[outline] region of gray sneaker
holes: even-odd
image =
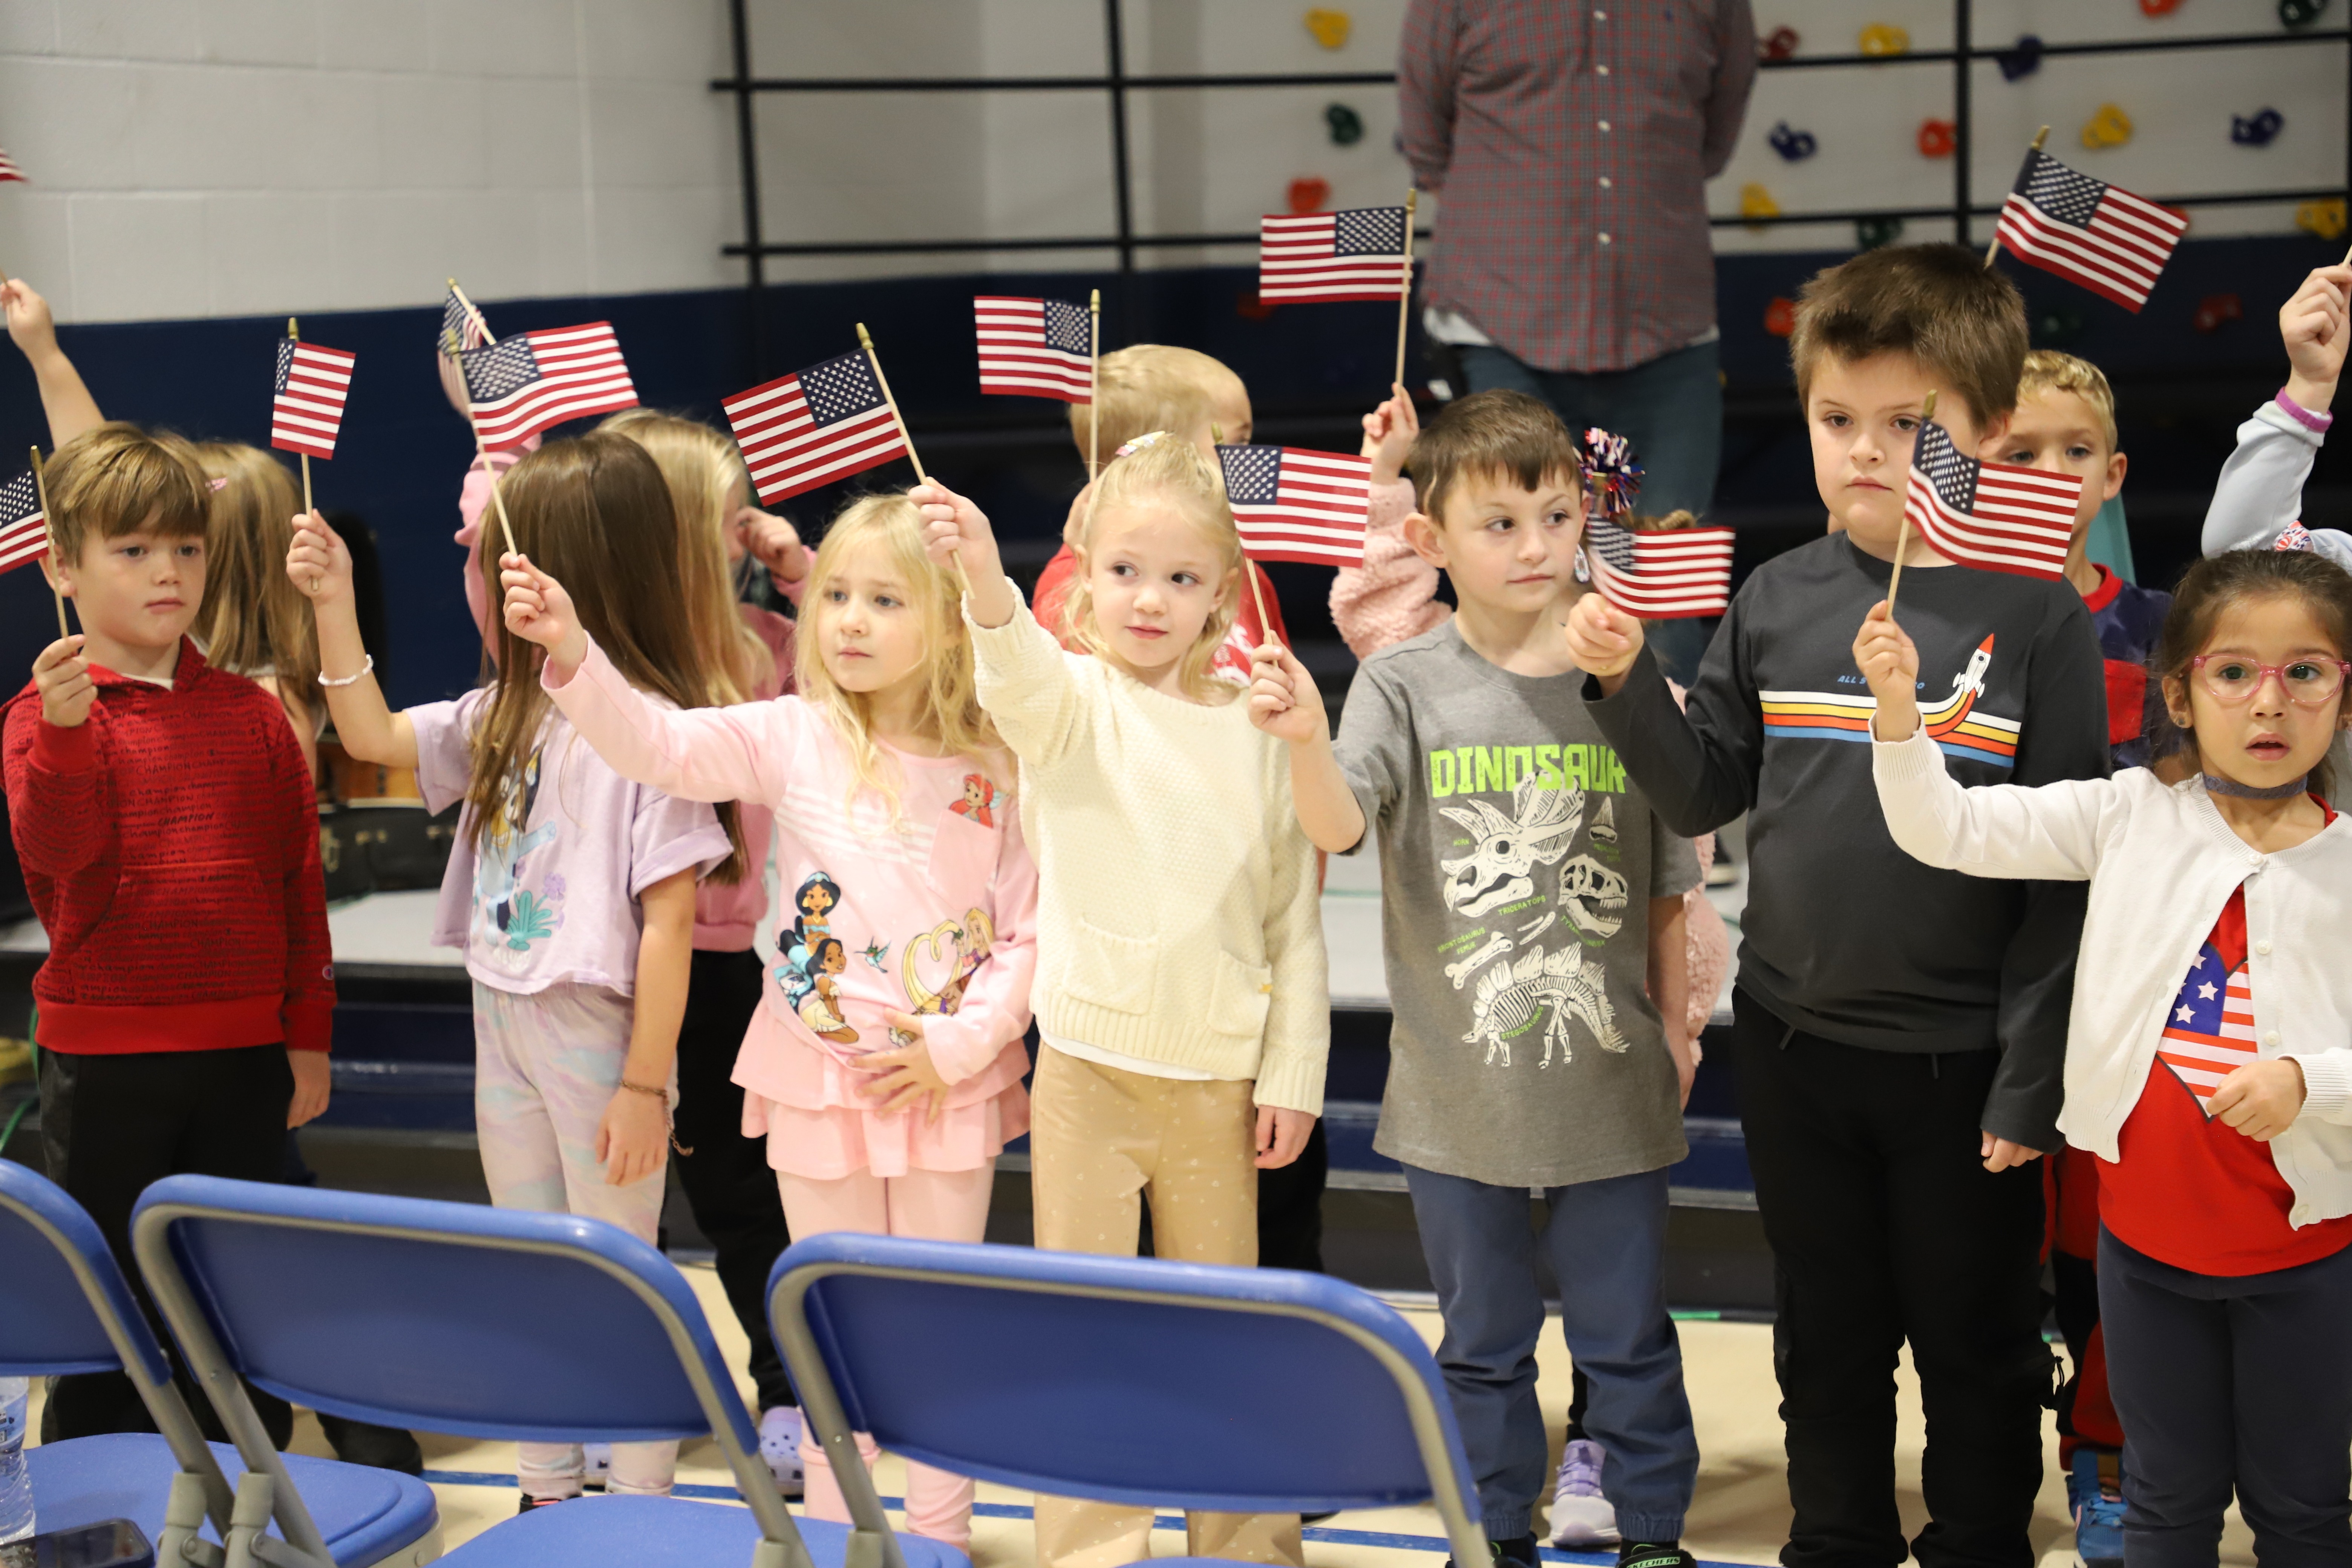
[[[1601,1479],[1605,1452],[1599,1443],[1587,1438],[1570,1441],[1565,1447],[1549,1517],[1554,1545],[1562,1549],[1583,1550],[1620,1544],[1620,1533],[1613,1507],[1601,1493]]]

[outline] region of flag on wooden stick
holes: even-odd
[[[1729,603],[1734,537],[1729,528],[1695,528],[1636,532],[1612,516],[1593,515],[1586,522],[1582,549],[1593,584],[1615,607],[1642,619],[1671,619],[1723,615]]]
[[[1906,515],[1935,551],[1956,563],[1983,569],[2052,579],[2062,577],[2083,482],[2079,477],[1978,460],[1958,451],[1944,427],[1930,419],[1922,424],[1915,441],[1906,489]]]
[[[28,470],[0,487],[0,574],[14,570],[47,554],[49,542],[47,521],[34,475]]]
[[[480,443],[490,450],[511,448],[550,426],[570,420],[635,406],[639,402],[615,335],[608,321],[575,327],[533,331],[458,354]]]
[[[2189,224],[2187,216],[2080,173],[2036,148],[2030,149],[2015,186],[2004,203],[1996,224],[1996,241],[2021,260],[2074,282],[2137,313]]]
[[[272,410],[271,447],[331,460],[348,394],[354,354],[288,337],[278,342]]]
[[[445,300],[440,342],[442,353],[455,353],[479,348],[492,342],[485,319],[451,280]]]
[[[1234,519],[1246,554],[1255,559],[1361,567],[1369,509],[1369,461],[1358,457],[1265,445],[1222,445],[1216,447]]]
[[[1089,403],[1093,341],[1087,308],[1061,300],[1007,297],[974,297],[981,390],[984,394],[1030,395],[1082,405]]]
[[[761,500],[772,504],[911,453],[864,352],[849,353],[791,374],[725,399],[723,405]]]
[[[1262,219],[1258,299],[1266,303],[1400,300],[1406,289],[1408,211],[1402,205],[1307,215],[1265,215]]]

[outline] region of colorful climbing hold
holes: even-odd
[[[1810,132],[1793,131],[1785,121],[1777,123],[1768,136],[1769,145],[1787,162],[1798,162],[1814,155],[1818,149],[1817,138]]]
[[[2124,145],[2130,141],[2135,128],[2129,116],[2116,104],[2111,102],[2103,105],[2082,128],[2081,140],[2084,147],[2094,150]]]
[[[1916,134],[1916,147],[1923,156],[1933,159],[1954,156],[1957,147],[1957,130],[1954,122],[1947,120],[1929,119],[1922,121]]]
[[[1786,297],[1775,297],[1769,302],[1764,315],[1763,327],[1768,334],[1779,338],[1787,338],[1792,335],[1795,329],[1795,300]]]
[[[1361,141],[1365,133],[1363,121],[1360,114],[1350,106],[1341,103],[1331,103],[1325,108],[1324,114],[1330,141],[1337,145],[1349,147]]]
[[[2317,21],[2326,7],[2327,0],[2279,0],[2276,10],[2282,24],[2291,28],[2306,26]]]
[[[2347,201],[2343,198],[2324,198],[2305,202],[2297,207],[2294,220],[2297,227],[2325,240],[2332,241],[2342,237],[2347,227]]]
[[[2224,324],[2244,319],[2241,296],[2234,292],[2208,294],[2201,299],[2192,320],[2193,330],[2203,334],[2216,333]]]
[[[1331,190],[1328,181],[1318,176],[1301,176],[1289,182],[1286,195],[1288,210],[1294,214],[1308,214],[1324,210],[1329,202]]]
[[[1801,37],[1793,27],[1782,26],[1776,28],[1759,41],[1759,55],[1762,59],[1769,61],[1785,60],[1793,58],[1801,45]]]
[[[1859,51],[1865,56],[1883,57],[1899,56],[1910,52],[1910,39],[1907,31],[1901,26],[1879,23],[1867,26],[1861,30],[1857,40]]]
[[[2252,117],[2231,116],[2231,140],[2233,143],[2259,147],[2266,146],[2278,135],[2284,125],[2284,116],[2274,108],[2266,107]]]
[[[2171,15],[2179,8],[2183,0],[2139,0],[2139,7],[2145,16],[2153,18]]]
[[[2044,46],[2040,36],[2021,35],[2011,49],[1996,52],[1995,58],[2004,81],[2016,81],[2038,70],[2042,63]]]
[[[1306,11],[1304,17],[1305,26],[1317,43],[1328,50],[1339,50],[1347,43],[1351,28],[1351,18],[1349,13],[1337,9],[1315,8]]]
[[[1742,186],[1740,206],[1742,217],[1749,219],[1767,219],[1779,216],[1780,209],[1766,186],[1759,184],[1749,183]],[[1751,227],[1762,227],[1762,224],[1750,224]]]
[[[1864,250],[1874,249],[1893,243],[1903,236],[1904,221],[1897,217],[1866,217],[1856,220],[1857,245]]]

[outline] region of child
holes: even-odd
[[[496,1205],[591,1215],[654,1243],[662,1199],[675,1047],[687,994],[697,874],[723,866],[740,870],[740,850],[710,806],[674,799],[622,779],[576,740],[540,688],[534,649],[509,636],[502,640],[496,683],[460,699],[394,712],[385,705],[358,637],[348,551],[315,511],[298,522],[286,569],[315,606],[324,686],[341,741],[356,759],[413,769],[430,809],[466,803],[441,894],[434,941],[463,950],[474,986],[477,1116],[485,1176]],[[585,586],[579,615],[632,682],[680,707],[709,700],[685,625],[675,516],[660,471],[642,448],[619,436],[597,434],[545,447],[515,464],[500,485],[517,543]],[[584,1472],[578,1444],[523,1443],[518,1462],[525,1510],[579,1495]],[[676,1441],[614,1444],[609,1490],[667,1495],[675,1474]]]
[[[10,337],[34,369],[53,448],[59,451],[75,437],[104,422],[104,418],[72,363],[58,345],[51,310],[45,299],[20,279],[9,279],[0,273],[0,312],[5,315]]]
[[[789,1495],[802,1486],[802,1424],[794,1391],[773,1342],[765,1310],[766,1278],[791,1235],[762,1148],[743,1133],[743,1091],[730,1077],[746,1031],[761,1004],[762,963],[753,945],[755,928],[767,912],[766,868],[774,816],[765,805],[747,802],[738,807],[747,872],[730,884],[707,880],[697,890],[690,981],[678,1037],[676,1122],[679,1180],[699,1229],[715,1248],[717,1271],[750,1345],[749,1368],[761,1410],[761,1454]],[[646,409],[632,409],[605,419],[599,427],[637,442],[660,467],[677,514],[679,573],[690,644],[719,703],[766,702],[790,688],[793,624],[781,615],[737,599],[730,546],[740,555],[749,479],[737,445],[706,425]],[[604,1445],[591,1445],[587,1459],[592,1479],[606,1455]]]
[[[1031,1142],[1038,1246],[1131,1257],[1139,1245],[1139,1196],[1149,1191],[1158,1257],[1248,1267],[1256,1261],[1255,1173],[1296,1160],[1319,1112],[1328,1038],[1328,1001],[1313,850],[1296,825],[1283,746],[1252,729],[1246,705],[1209,670],[1231,623],[1244,558],[1218,473],[1193,445],[1161,433],[1108,464],[1076,542],[1068,621],[1091,655],[1067,653],[1031,617],[1004,573],[985,516],[937,482],[916,488],[934,558],[961,562],[980,700],[1021,763],[1022,813],[1039,866],[1039,964],[1034,999],[1041,1036]],[[1045,1568],[1147,1557],[1152,1510],[1041,1497],[1036,1501],[1037,1555]],[[1196,1514],[1188,1529],[1191,1553],[1298,1565],[1303,1559],[1296,1515]]]
[[[1697,834],[1748,810],[1750,861],[1732,1039],[1748,1160],[1780,1284],[1776,1347],[1794,1514],[1788,1564],[1901,1561],[1907,1549],[1892,1488],[1893,1356],[1909,1341],[1928,1417],[1924,1549],[1959,1560],[2026,1563],[2052,1359],[2040,1336],[2041,1184],[2018,1166],[2055,1146],[2064,1013],[2082,908],[2079,889],[1981,883],[1918,867],[1874,826],[1864,726],[1868,703],[1847,642],[1832,632],[1887,595],[1912,442],[1927,394],[1961,451],[2006,428],[2027,344],[2023,303],[2011,283],[1959,247],[1883,247],[1818,275],[1804,287],[1791,351],[1822,500],[1843,529],[1765,563],[1745,584],[1713,641],[1685,717],[1642,645],[1640,624],[1588,595],[1569,614],[1569,639],[1591,714],[1670,828]],[[1903,622],[1923,649],[1937,736],[1969,783],[2103,777],[2108,769],[2101,657],[2080,597],[2066,583],[1950,568],[1913,532],[1900,593]]]
[[[299,492],[284,464],[268,452],[241,443],[204,443],[195,449],[211,488],[206,591],[193,631],[215,668],[247,676],[280,701],[315,787],[318,776],[318,742],[327,718],[323,691],[317,683],[319,665],[314,621],[281,565],[293,538],[290,520],[299,508]]]
[[[1213,463],[1215,444],[1247,444],[1255,423],[1246,387],[1235,373],[1211,356],[1191,349],[1160,344],[1136,344],[1101,356],[1097,405],[1069,405],[1068,417],[1074,442],[1082,462],[1094,451],[1106,464],[1119,447],[1151,431],[1169,431],[1194,442]],[[1270,637],[1288,642],[1275,585],[1261,567],[1251,562],[1257,593],[1244,584],[1226,640],[1219,648],[1212,668],[1222,678],[1241,688],[1250,681],[1252,650]],[[1066,600],[1076,568],[1075,548],[1088,498],[1084,489],[1071,506],[1062,545],[1039,574],[1034,599],[1034,616],[1074,651],[1082,651],[1082,640],[1064,619]],[[1257,620],[1261,595],[1270,626]]]
[[[2341,961],[2339,934],[2352,910],[2352,833],[2327,803],[2329,742],[2347,723],[2344,657],[2352,650],[2352,576],[2313,553],[2240,550],[2196,563],[2182,579],[2157,657],[2168,713],[2201,776],[2169,786],[2145,770],[2039,788],[1962,787],[1920,721],[1917,647],[1880,604],[1864,623],[1853,653],[1873,690],[1875,784],[1895,841],[1925,862],[1976,877],[2088,880],[2065,1074],[2064,1135],[2101,1162],[2098,1279],[2112,1385],[2125,1436],[2125,1553],[2131,1563],[2211,1564],[2233,1489],[2263,1562],[2341,1560],[2352,1544],[2352,1355],[2343,1331],[2352,1289],[2352,973]]]
[[[2344,565],[2352,565],[2352,535],[2336,529],[2305,529],[2300,521],[2302,489],[2333,420],[2330,409],[2352,335],[2347,335],[2347,292],[2352,292],[2352,265],[2340,264],[2314,269],[2280,311],[2281,334],[2290,362],[2290,375],[2283,390],[2238,428],[2238,447],[2225,464],[2202,530],[2201,549],[2209,558],[2239,547],[2310,548]]]
[[[326,1109],[334,992],[314,800],[300,754],[277,701],[249,681],[214,669],[185,635],[205,595],[207,489],[194,450],[179,437],[104,423],[68,441],[46,469],[54,552],[43,567],[75,605],[82,631],[47,646],[5,717],[5,784],[15,845],[51,950],[35,978],[47,1170],[90,1212],[130,1274],[129,1216],[142,1188],[163,1175],[187,1171],[263,1182],[278,1179],[289,1129]],[[111,1372],[61,1378],[50,1400],[60,1438],[151,1427],[131,1380]],[[263,1414],[281,1447],[291,1426],[284,1403],[265,1397]]]
[[[854,1230],[969,1242],[983,1240],[997,1153],[1027,1128],[1025,1028],[1034,951],[1035,873],[1013,812],[1001,807],[981,821],[965,805],[975,791],[1006,805],[1015,772],[972,696],[971,653],[958,619],[954,580],[924,554],[919,516],[902,497],[856,501],[833,526],[817,555],[799,656],[801,695],[705,711],[667,710],[622,680],[553,578],[517,556],[506,571],[508,626],[550,650],[543,679],[558,708],[622,775],[687,799],[738,799],[775,813],[782,881],[799,889],[800,921],[779,942],[787,951],[751,1019],[734,1070],[745,1128],[765,1131],[766,1156],[794,1233]],[[920,1464],[908,1465],[908,1529],[962,1549],[969,1542],[973,1483]],[[849,1519],[823,1449],[804,1439],[810,1512],[828,1521]],[[794,991],[828,1009],[821,1028]]]
[[[1538,1245],[1562,1290],[1562,1331],[1591,1384],[1589,1423],[1609,1458],[1601,1479],[1625,1562],[1690,1564],[1678,1544],[1699,1460],[1662,1279],[1669,1168],[1687,1153],[1679,1113],[1695,1071],[1686,1021],[1683,894],[1700,881],[1691,847],[1662,827],[1586,716],[1554,627],[1571,580],[1585,508],[1574,441],[1549,407],[1520,392],[1491,391],[1454,402],[1411,447],[1420,507],[1403,524],[1413,551],[1453,581],[1460,613],[1433,630],[1381,650],[1360,666],[1334,745],[1315,682],[1289,650],[1261,649],[1251,708],[1262,727],[1288,742],[1297,811],[1318,848],[1349,854],[1379,838],[1386,964],[1396,1026],[1376,1150],[1402,1163],[1446,1331],[1440,1352],[1498,1561],[1535,1564],[1538,1542],[1528,1523],[1548,1472],[1534,1363],[1545,1312],[1534,1269]],[[1549,1213],[1540,1240],[1528,1233],[1528,1192],[1543,1187]]]

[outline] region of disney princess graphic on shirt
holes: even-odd
[[[1003,792],[982,774],[971,773],[962,779],[963,798],[949,806],[951,812],[967,817],[984,827],[995,827],[993,810],[1003,798]]]
[[[847,966],[847,952],[840,940],[828,935],[818,938],[801,969],[804,988],[794,1001],[796,1013],[805,1026],[819,1037],[838,1044],[855,1044],[861,1036],[843,1017],[838,978]]]
[[[853,1044],[861,1037],[842,1015],[837,978],[847,967],[847,950],[830,931],[831,922],[843,900],[839,884],[824,871],[815,870],[803,879],[794,893],[795,918],[788,932],[779,932],[783,955],[774,973],[779,985],[796,1016],[818,1037],[838,1044]]]
[[[481,830],[476,865],[474,942],[489,963],[516,973],[527,966],[533,945],[549,940],[562,927],[564,888],[560,872],[548,875],[538,891],[522,886],[525,858],[557,842],[560,825],[553,819],[526,831],[541,776],[541,753],[535,748],[527,758],[519,777],[508,780],[497,811]]]
[[[956,1014],[971,982],[991,955],[996,939],[992,921],[985,910],[971,907],[960,921],[950,919],[908,942],[902,952],[901,984],[908,1002],[908,1011],[918,1017]],[[893,1026],[891,1041],[900,1047],[912,1043],[914,1037]],[[940,973],[938,989],[934,992],[923,973],[926,963]]]

